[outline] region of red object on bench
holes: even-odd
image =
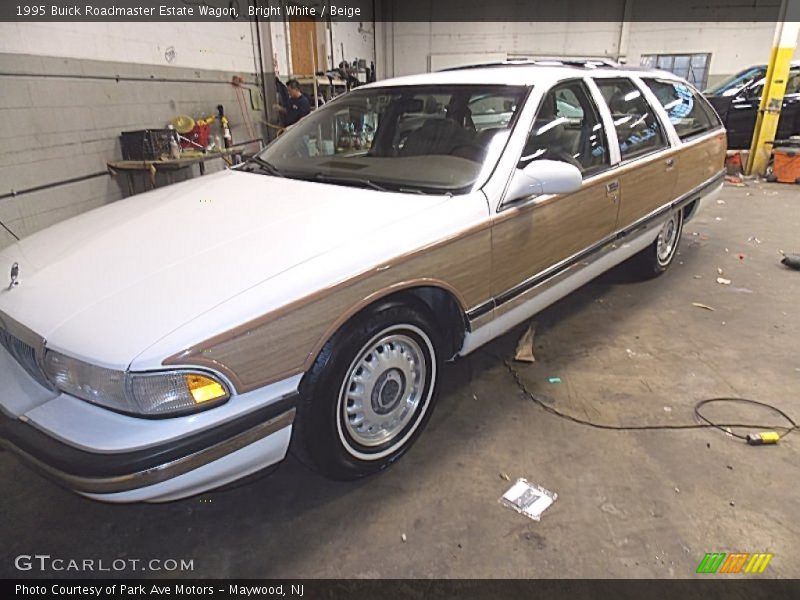
[[[210,128],[209,124],[200,125],[196,123],[194,127],[185,137],[205,149],[209,145]],[[184,148],[199,149],[195,146],[185,140],[181,140],[181,146]]]

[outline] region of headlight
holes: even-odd
[[[114,410],[144,416],[171,416],[193,412],[221,404],[229,399],[230,394],[225,384],[209,373],[186,370],[135,373],[119,371],[96,366],[53,351],[46,351],[44,365],[47,376],[57,388],[65,393]]]

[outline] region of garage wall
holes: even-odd
[[[619,21],[609,22],[587,22],[505,23],[494,22],[460,23],[385,22],[379,24],[379,73],[382,77],[399,76],[483,61],[491,61],[519,55],[579,55],[625,57],[630,65],[639,65],[642,54],[689,52],[711,52],[709,79],[710,83],[737,72],[746,66],[766,62],[769,56],[775,25],[770,22],[661,23],[632,22],[625,26]]]
[[[215,23],[209,22],[177,23],[156,22],[148,23],[93,23],[49,23],[38,23],[0,23],[0,53],[13,53],[135,63],[179,67],[195,67],[212,70],[254,72],[254,57],[250,22]]]
[[[756,64],[765,64],[769,58],[775,27],[774,22],[754,22],[740,23],[736,22],[658,23],[637,22],[631,23],[629,40],[626,51],[629,64],[639,65],[642,54],[677,53],[711,53],[711,61],[709,67],[709,84],[712,84],[749,66]]]
[[[432,23],[412,22],[390,22],[384,24],[385,59],[384,72],[398,76],[411,74],[473,62],[496,60],[505,56],[522,55],[616,55],[622,26],[619,22],[573,23],[499,22],[436,22]]]
[[[370,62],[375,60],[375,32],[374,23],[370,21],[356,22],[344,21],[340,22],[332,22],[330,26],[333,42],[332,54],[333,58],[333,65],[337,67],[341,61],[345,60],[352,63],[354,59],[365,59],[368,67]],[[331,49],[328,48],[328,64],[330,64]],[[342,53],[342,45],[344,49],[344,57]]]
[[[271,23],[272,35],[272,41],[273,61],[275,72],[284,82],[291,73],[289,55],[290,57],[288,24],[280,18],[273,18]]]
[[[0,122],[4,123],[0,151],[0,219],[21,238],[59,221],[122,197],[127,191],[127,180],[105,175],[107,161],[122,158],[118,138],[120,131],[162,127],[176,114],[203,115],[213,114],[217,104],[223,104],[231,121],[234,142],[260,137],[261,112],[251,110],[249,93],[243,96],[245,110],[241,110],[237,89],[229,83],[234,74],[245,77],[248,82],[255,83],[253,42],[249,23],[212,24],[136,23],[36,24],[0,23]],[[0,248],[14,240],[0,227]],[[208,172],[222,168],[222,160],[210,162]],[[25,193],[19,191],[55,183],[47,189]],[[69,184],[63,181],[92,175],[96,176]],[[255,136],[248,129],[244,115],[249,116]]]

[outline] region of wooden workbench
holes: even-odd
[[[158,172],[163,172],[167,175],[168,183],[174,183],[174,173],[179,170],[198,165],[201,176],[205,174],[205,162],[217,159],[224,159],[229,165],[231,156],[242,153],[241,149],[227,149],[221,152],[211,152],[198,156],[177,159],[159,160],[146,160],[142,161],[132,160],[108,161],[107,166],[113,176],[120,172],[124,172],[127,176],[130,195],[135,194],[134,175],[139,174],[149,174],[150,189],[156,189],[156,176]],[[147,190],[147,179],[145,179],[145,190]]]

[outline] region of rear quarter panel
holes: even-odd
[[[679,197],[689,192],[717,174],[724,166],[726,155],[727,145],[726,134],[724,130],[718,130],[693,140],[686,141],[679,150],[679,157],[676,187],[674,191],[675,197]]]

